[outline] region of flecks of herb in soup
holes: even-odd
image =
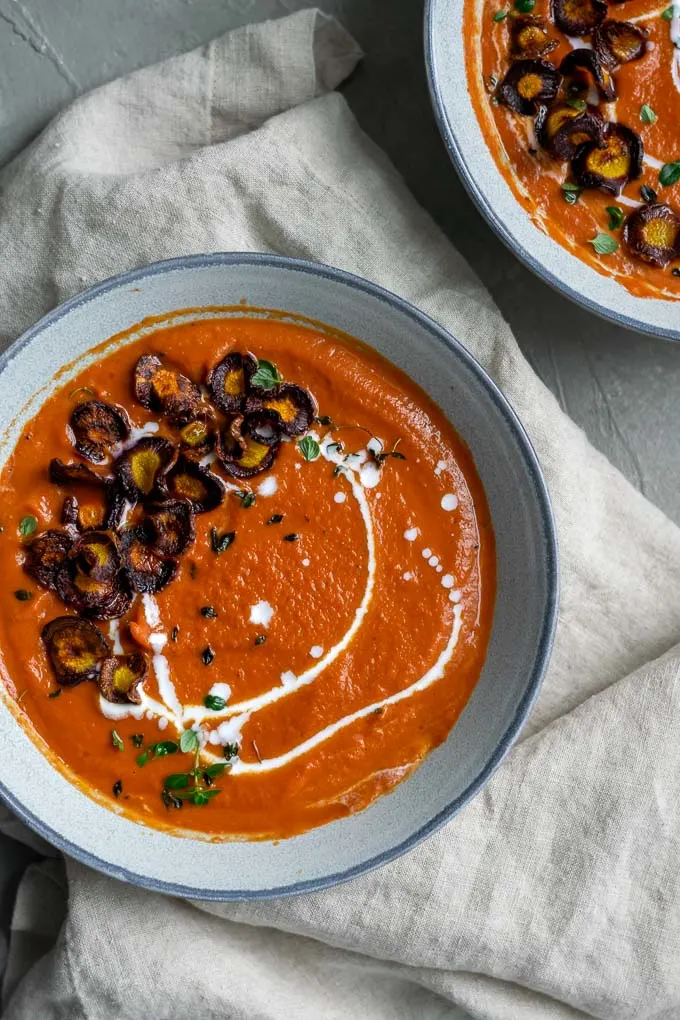
[[[608,222],[608,226],[610,230],[617,230],[622,226],[625,217],[622,209],[616,206],[607,206],[605,210],[608,214],[609,219]]]
[[[210,538],[212,551],[217,555],[219,555],[228,549],[230,545],[234,542],[236,535],[235,531],[219,533],[217,527],[212,527],[210,533]]]
[[[143,767],[151,761],[168,755],[178,753],[179,747],[177,743],[173,741],[163,741],[158,743],[149,745],[136,759],[138,766]]]
[[[36,531],[38,522],[36,517],[32,515],[27,515],[21,519],[18,527],[19,533],[22,537],[27,537],[31,535]]]
[[[311,436],[304,436],[297,444],[299,450],[303,457],[307,461],[315,461],[320,455],[320,447],[318,442]]]
[[[256,496],[252,491],[246,490],[241,490],[243,491],[234,492],[233,495],[240,500],[241,508],[243,509],[247,509],[253,506],[256,501]]]
[[[212,711],[220,711],[224,709],[226,705],[226,700],[222,697],[217,695],[209,694],[204,699],[204,706]]]

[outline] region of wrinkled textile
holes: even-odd
[[[593,449],[526,363],[508,327],[473,273],[410,196],[383,154],[364,136],[335,88],[352,70],[361,54],[343,28],[318,12],[309,11],[275,22],[238,30],[201,49],[112,83],[75,102],[0,175],[0,335],[6,344],[55,304],[108,275],[169,256],[213,250],[266,250],[315,259],[364,275],[414,302],[453,332],[487,368],[517,409],[539,454],[555,507],[562,561],[561,610],[552,664],[522,740],[482,793],[448,826],[402,859],[349,884],[320,893],[256,904],[191,904],[127,887],[68,860],[69,912],[55,948],[11,981],[7,1020],[134,1018],[362,1018],[459,1017],[461,1008],[480,1020],[602,1018],[608,1020],[680,1018],[680,652],[680,532]],[[18,905],[23,926],[53,878],[33,869]]]

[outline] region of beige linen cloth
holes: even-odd
[[[459,1017],[461,1008],[480,1020],[663,1019],[680,1018],[680,651],[680,532],[594,450],[529,367],[490,297],[430,219],[418,208],[386,158],[359,129],[342,98],[332,91],[352,70],[361,54],[343,28],[317,11],[307,11],[277,22],[240,29],[204,48],[108,85],[77,101],[0,175],[0,335],[6,344],[54,305],[104,277],[160,258],[213,250],[268,250],[318,260],[359,273],[410,299],[453,332],[499,382],[529,431],[548,480],[557,519],[562,561],[562,605],[552,663],[523,738],[483,792],[444,829],[397,862],[333,890],[258,904],[204,904],[179,901],[125,886],[68,860],[69,913],[57,944],[19,983],[6,1008],[7,1020],[56,1020],[234,1018],[399,1020],[414,1017]],[[30,927],[30,903],[44,934],[50,880],[42,874],[39,886],[21,890],[18,927]]]

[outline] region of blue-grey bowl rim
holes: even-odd
[[[548,594],[536,657],[527,687],[514,716],[486,766],[459,796],[411,836],[394,847],[345,871],[276,888],[257,890],[205,890],[158,880],[117,867],[84,850],[46,825],[15,798],[0,780],[0,797],[17,817],[54,846],[79,861],[107,875],[150,890],[180,897],[207,900],[254,900],[316,891],[345,882],[392,861],[413,848],[450,820],[486,783],[511,748],[535,701],[550,658],[557,618],[559,595],[559,568],[555,522],[549,495],[536,453],[522,424],[504,395],[469,351],[437,322],[408,302],[389,291],[358,276],[323,264],[290,257],[264,253],[234,252],[191,255],[161,261],[111,277],[68,300],[44,316],[12,344],[0,357],[0,373],[19,352],[48,326],[99,296],[122,285],[131,284],[160,273],[216,265],[231,266],[249,263],[294,270],[335,281],[368,293],[412,317],[443,347],[454,351],[480,379],[514,434],[533,483],[542,519]]]
[[[499,218],[469,170],[450,123],[434,69],[433,11],[439,0],[426,0],[424,19],[424,43],[426,68],[431,101],[437,124],[448,153],[467,192],[491,228],[518,259],[540,278],[554,289],[588,311],[617,325],[626,327],[640,333],[671,341],[680,341],[680,331],[657,326],[613,311],[586,297],[559,279],[517,241]]]

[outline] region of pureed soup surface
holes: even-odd
[[[273,318],[230,317],[195,320],[158,329],[98,360],[47,400],[21,437],[0,478],[0,571],[4,584],[0,645],[5,684],[24,716],[71,779],[113,808],[149,825],[222,837],[287,837],[359,810],[400,782],[450,732],[480,674],[490,631],[495,581],[494,541],[485,498],[469,453],[438,407],[400,371],[360,343]],[[177,576],[154,594],[136,594],[123,617],[96,623],[113,656],[136,653],[136,659],[118,659],[121,681],[109,702],[101,660],[93,678],[69,687],[59,683],[40,634],[50,620],[79,613],[22,568],[32,542],[48,529],[59,529],[64,501],[77,496],[81,528],[100,524],[104,494],[96,485],[49,482],[48,466],[53,457],[111,476],[111,458],[94,465],[76,453],[68,423],[75,409],[94,399],[126,408],[135,430],[123,444],[129,449],[143,435],[177,444],[180,434],[160,411],[143,408],[132,385],[139,357],[153,354],[201,384],[229,352],[254,352],[266,374],[274,363],[283,379],[309,389],[319,404],[308,434],[281,441],[272,466],[244,480],[228,475],[212,452],[201,458],[209,471],[220,476],[227,490],[217,508],[194,515],[195,539],[178,557]],[[144,511],[128,505],[115,540],[119,546]],[[128,689],[142,701],[132,705],[122,691],[138,671],[140,652],[149,669],[143,682]],[[238,394],[238,373],[218,381],[226,393]],[[135,477],[143,483],[149,465],[142,456]],[[74,669],[88,664],[71,652]],[[216,413],[220,430],[231,419]],[[107,552],[97,562],[105,574]]]
[[[605,68],[618,96],[608,103],[586,69],[571,68],[563,76],[557,95],[547,109],[564,108],[565,102],[586,108],[586,114],[597,108],[603,123],[622,124],[633,131],[643,146],[641,174],[625,182],[620,193],[598,189],[594,183],[580,189],[584,177],[574,170],[575,160],[557,158],[542,146],[535,114],[523,115],[499,101],[499,88],[519,54],[512,50],[512,34],[521,15],[517,4],[495,0],[464,3],[464,31],[469,92],[493,159],[534,224],[603,275],[612,276],[637,297],[680,298],[680,277],[672,275],[680,263],[680,163],[662,177],[675,182],[664,186],[661,177],[665,165],[673,166],[680,158],[680,1],[628,0],[607,5],[601,0],[555,0],[570,16],[589,17],[593,8],[602,25],[624,21],[642,33],[640,56]],[[567,35],[555,25],[555,6],[548,0],[527,1],[528,17],[542,19],[551,48],[539,58],[558,69],[570,52],[594,47],[592,30]],[[650,227],[640,223],[631,233],[637,237],[642,226],[653,245],[660,240],[667,245],[660,260],[651,262],[626,244],[624,220],[648,204],[667,206],[674,214]],[[592,242],[599,235],[605,235],[604,250],[600,254]],[[618,171],[612,160],[610,177]],[[643,185],[654,191],[640,193]],[[541,101],[534,108],[540,113]]]

